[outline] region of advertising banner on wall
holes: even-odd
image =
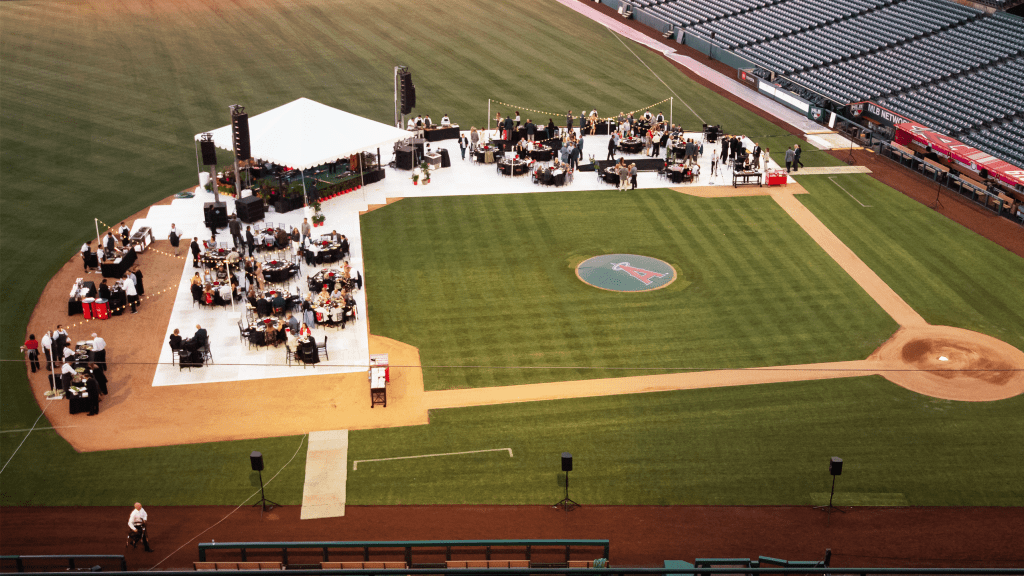
[[[922,147],[929,148],[939,156],[980,174],[983,170],[993,177],[1011,186],[1024,186],[1024,168],[1014,166],[993,156],[919,124],[912,122],[896,123],[896,142],[905,146],[913,142]]]

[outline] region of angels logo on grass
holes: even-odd
[[[670,285],[677,277],[675,269],[664,261],[642,255],[613,254],[593,257],[579,264],[576,269],[577,276],[585,283],[598,288],[611,291],[632,292],[655,290]]]

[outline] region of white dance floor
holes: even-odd
[[[149,225],[157,239],[165,239],[173,222],[183,235],[181,253],[186,256],[169,323],[165,330],[164,343],[176,327],[186,339],[195,333],[197,323],[209,332],[213,363],[199,368],[181,370],[173,362],[169,345],[163,345],[152,386],[160,386],[253,380],[317,374],[329,374],[367,371],[369,358],[365,292],[373,286],[355,292],[358,319],[343,329],[318,327],[312,332],[318,342],[328,339],[327,355],[317,366],[285,365],[285,347],[252,349],[239,338],[238,322],[244,315],[244,303],[229,307],[194,307],[188,283],[195,272],[188,249],[190,238],[209,239],[209,230],[204,226],[203,203],[214,201],[212,194],[199,188],[195,198],[174,200],[172,204],[152,207],[146,217],[133,222],[133,232],[140,227]],[[336,230],[350,240],[350,261],[353,275],[358,270],[364,277],[359,213],[374,204],[385,204],[388,198],[525,193],[551,193],[586,190],[614,189],[612,185],[602,181],[595,172],[577,172],[573,180],[560,187],[548,187],[533,183],[530,175],[512,177],[499,175],[494,164],[478,164],[468,159],[462,161],[457,141],[451,140],[432,144],[432,148],[447,148],[452,166],[433,170],[430,185],[413,185],[410,171],[387,168],[385,180],[322,203],[327,224],[314,230],[325,233]],[[638,188],[702,186],[721,186],[731,189],[731,170],[722,168],[717,178],[710,175],[711,160],[719,150],[718,146],[705,143],[704,155],[698,161],[701,176],[692,184],[674,184],[654,172],[639,172]],[[582,164],[592,155],[601,161],[606,157],[608,136],[585,137]],[[278,215],[272,210],[265,215],[265,221],[298,228],[306,215],[302,209]],[[303,264],[300,275],[291,281],[291,290],[304,296],[307,291],[305,279],[318,269]],[[216,237],[219,242],[231,242],[230,233],[224,228]],[[387,164],[393,157],[391,151],[381,150],[382,161]],[[222,196],[230,213],[234,213],[234,200]],[[703,135],[695,133],[685,135],[699,140]],[[749,150],[754,147],[748,138],[744,143]],[[625,155],[627,161],[641,156]]]

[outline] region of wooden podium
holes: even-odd
[[[374,354],[370,355],[370,365],[368,377],[370,386],[371,408],[379,404],[386,408],[387,404],[387,385],[389,381],[389,359],[388,354]]]

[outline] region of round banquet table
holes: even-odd
[[[631,138],[620,141],[619,149],[624,152],[634,154],[639,153],[643,146],[643,142],[638,138]]]
[[[537,146],[535,149],[529,152],[529,157],[534,160],[543,162],[552,160],[553,152],[552,147],[546,146]]]
[[[264,279],[270,282],[283,282],[288,280],[297,271],[298,267],[284,260],[280,261],[272,261],[264,264],[262,268]]]
[[[515,176],[527,174],[528,170],[528,163],[523,160],[504,160],[498,163],[499,170],[502,174]]]
[[[620,177],[615,167],[614,166],[608,167],[602,170],[601,176],[604,181],[613,184],[617,186],[620,182]]]

